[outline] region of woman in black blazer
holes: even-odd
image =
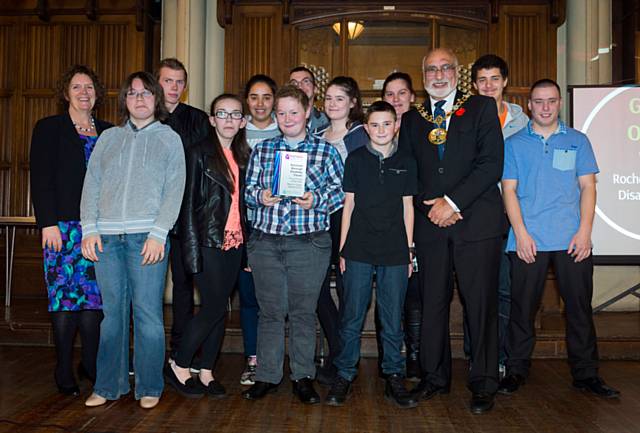
[[[102,319],[102,301],[96,282],[93,263],[83,258],[81,253],[80,200],[87,163],[100,133],[113,125],[93,117],[93,112],[103,99],[104,89],[95,72],[86,66],[76,65],[64,73],[58,85],[58,98],[65,108],[64,113],[39,120],[33,130],[30,155],[30,168],[31,190],[37,224],[42,230],[42,244],[44,256],[44,270],[57,357],[55,379],[59,392],[68,395],[79,395],[79,390],[73,373],[72,360],[74,336],[79,329],[82,339],[82,360],[78,367],[78,374],[94,382],[100,323]]]

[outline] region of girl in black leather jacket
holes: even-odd
[[[227,301],[232,291],[240,269],[246,233],[244,229],[245,208],[243,202],[244,173],[250,152],[245,137],[245,120],[241,100],[234,95],[224,93],[213,100],[209,119],[212,126],[209,137],[186,150],[187,178],[179,225],[183,252],[184,266],[187,272],[194,274],[194,280],[200,291],[201,305],[198,314],[187,324],[175,361],[165,367],[165,378],[178,392],[188,397],[197,397],[208,394],[214,397],[225,396],[225,389],[214,377],[212,372],[218,355],[224,333],[224,323]],[[201,347],[201,370],[197,379],[191,378],[189,370],[193,356]]]

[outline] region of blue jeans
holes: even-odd
[[[408,281],[408,265],[390,266],[378,266],[346,259],[346,268],[343,278],[344,289],[343,296],[344,303],[341,307],[341,314],[340,335],[343,345],[341,353],[333,360],[340,376],[350,381],[354,379],[357,373],[357,364],[360,357],[361,333],[372,294],[372,282],[374,270],[376,274],[376,304],[381,327],[380,334],[382,342],[383,352],[382,369],[385,374],[404,374],[404,358],[401,352],[404,336],[402,328],[402,316]]]
[[[289,317],[289,355],[292,380],[298,380],[306,377],[315,378],[316,316],[317,302],[321,286],[329,263],[331,251],[331,240],[328,232],[317,232],[309,234],[289,236],[271,235],[253,230],[247,247],[249,264],[253,272],[257,298],[260,309],[258,324],[256,380],[276,384],[282,380],[283,372],[285,341],[285,318]]]
[[[255,287],[252,273],[241,269],[239,273],[237,284],[240,304],[240,318],[243,337],[244,353],[245,357],[256,356],[256,346],[259,308],[255,292]]]
[[[140,253],[147,238],[147,233],[139,234],[102,235],[103,253],[98,252],[99,261],[95,263],[96,277],[102,294],[104,318],[100,330],[100,340],[97,361],[97,376],[94,388],[95,393],[109,400],[114,400],[129,392],[129,332],[130,308],[132,308],[134,325],[134,350],[135,398],[139,399],[145,396],[160,397],[164,384],[162,373],[165,351],[165,340],[163,318],[163,295],[168,259],[169,242],[166,243],[164,260],[155,264],[143,266]]]

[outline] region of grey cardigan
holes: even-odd
[[[184,191],[185,179],[185,160],[183,148],[179,135],[168,126],[156,121],[138,130],[130,121],[123,126],[111,128],[101,135],[90,158],[83,188],[80,210],[83,238],[98,234],[110,235],[114,234],[149,233],[148,236],[164,244],[168,233],[178,216]]]

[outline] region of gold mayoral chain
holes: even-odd
[[[463,105],[471,95],[470,93],[466,93],[458,99],[452,108],[444,117],[440,115],[434,118],[433,116],[426,111],[423,105],[417,107],[420,114],[426,121],[439,126]],[[445,143],[447,138],[447,132],[445,128],[438,127],[431,130],[428,135],[428,141],[434,145],[441,145]]]

